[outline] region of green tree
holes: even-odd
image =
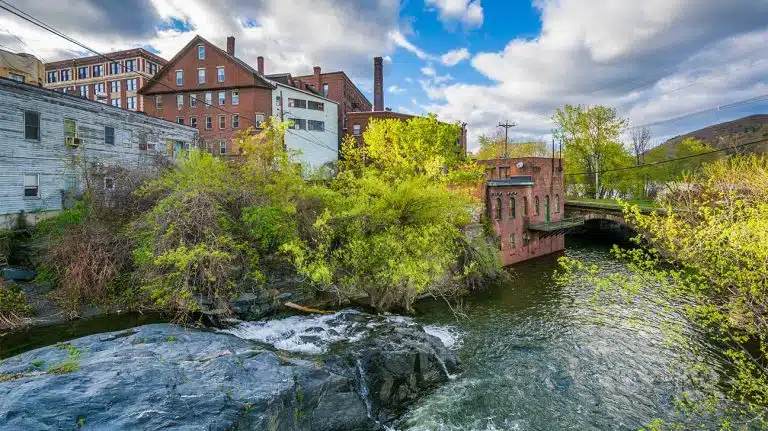
[[[700,171],[682,176],[682,182],[693,185],[668,195],[664,213],[642,214],[637,207],[625,206],[625,217],[642,235],[642,243],[646,247],[625,250],[615,247],[614,253],[629,264],[630,273],[615,273],[605,279],[575,260],[562,259],[564,279],[578,277],[594,290],[596,300],[602,305],[619,304],[653,298],[661,298],[653,303],[660,319],[644,324],[663,329],[670,342],[682,350],[686,359],[691,361],[683,369],[696,390],[681,393],[677,404],[684,419],[663,428],[692,429],[686,421],[702,415],[714,415],[721,420],[723,429],[768,429],[768,158],[750,156],[721,160],[702,166]],[[690,338],[691,327],[705,333],[721,345],[721,358],[726,364],[723,375],[715,375],[704,360],[697,343]],[[627,314],[627,318],[638,322],[633,315]],[[682,315],[685,321],[675,324]]]
[[[597,198],[605,197],[621,185],[616,182],[617,176],[602,177],[601,171],[630,165],[632,160],[631,154],[626,150],[620,140],[620,135],[628,121],[617,116],[616,109],[603,106],[578,106],[566,105],[563,109],[558,109],[553,118],[556,128],[553,133],[563,146],[566,174],[573,173],[588,172],[582,177],[571,177],[572,182],[587,186],[586,192]]]
[[[505,146],[503,133],[498,133],[491,137],[484,135],[479,137],[480,148],[475,156],[479,160],[485,160],[503,158],[506,150],[507,158],[534,157],[551,157],[551,151],[544,142],[531,141],[527,142],[510,142]]]

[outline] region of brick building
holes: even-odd
[[[272,95],[273,85],[259,72],[235,56],[235,37],[227,37],[227,52],[221,49],[200,36],[196,36],[169,61],[139,92],[147,97],[146,113],[168,120],[198,128],[202,145],[216,156],[236,153],[231,141],[236,131],[253,126],[258,128],[264,120],[272,116]]]
[[[327,73],[322,73],[321,67],[315,66],[312,75],[297,76],[293,78],[301,83],[300,85],[306,85],[321,95],[338,103],[339,104],[338,119],[338,130],[340,131],[338,139],[340,149],[341,138],[350,132],[348,129],[351,123],[348,116],[350,112],[363,111],[372,111],[372,105],[364,95],[344,72],[340,71]]]
[[[134,111],[145,111],[146,104],[143,97],[137,91],[148,81],[166,64],[166,60],[142,48],[138,48],[110,53],[103,56],[94,56],[57,61],[45,64],[45,87],[65,93],[75,94],[88,99],[110,104],[114,106]]]
[[[15,81],[39,86],[43,86],[44,82],[44,70],[42,62],[34,56],[26,53],[15,53],[0,49],[0,77],[10,79]]]
[[[528,158],[481,160],[477,163],[486,166],[487,181],[480,191],[486,207],[487,216],[492,222],[500,243],[500,252],[502,263],[508,265],[547,254],[563,250],[565,246],[565,232],[570,226],[568,220],[563,220],[564,206],[564,179],[561,159],[534,157]]]

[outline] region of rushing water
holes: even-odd
[[[418,304],[420,323],[454,329],[459,339],[457,346],[465,370],[462,374],[419,402],[408,414],[398,429],[429,430],[555,430],[564,429],[587,430],[636,430],[657,418],[669,419],[673,413],[674,396],[678,396],[683,379],[669,370],[678,358],[674,349],[666,345],[661,334],[650,331],[629,330],[617,317],[615,325],[596,325],[588,317],[592,299],[583,289],[556,286],[552,279],[553,270],[557,267],[557,256],[550,256],[514,266],[515,279],[510,282],[473,296],[465,307],[466,318],[457,319],[446,305],[436,301]],[[621,264],[612,260],[605,244],[592,244],[569,238],[566,255],[600,267],[605,272],[625,270]]]

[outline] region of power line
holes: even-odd
[[[768,138],[758,140],[740,144],[732,147],[728,147],[690,155],[654,162],[639,165],[610,169],[597,172],[599,174],[643,168],[649,166],[653,166],[676,161],[699,157],[711,154],[740,148],[764,142],[768,142]],[[565,176],[586,175],[592,175],[596,172],[581,172],[577,173],[566,173]]]
[[[517,123],[512,123],[510,124],[508,120],[504,123],[499,123],[498,127],[503,127],[505,131],[505,137],[504,158],[508,158],[508,132],[509,128],[515,127]]]
[[[3,0],[0,0],[0,8],[6,11],[64,39],[111,62],[117,62],[106,55],[68,36],[45,23],[10,4]],[[238,113],[231,112],[212,103],[208,103],[203,100],[197,100],[203,104],[230,115],[241,115]],[[297,136],[308,142],[325,148],[337,152],[338,150],[310,140],[303,136],[292,133],[292,135]],[[168,89],[178,92],[178,89],[175,89],[159,80],[156,83]],[[255,120],[247,117],[241,117],[258,127],[259,125]],[[119,67],[125,72],[125,67],[118,62]]]
[[[12,33],[6,28],[0,25],[0,29],[1,29],[16,39],[25,47],[31,52],[41,59],[42,61],[47,63],[47,60],[41,55],[33,49],[26,44],[19,36],[13,33]]]
[[[754,97],[734,102],[728,104],[718,105],[701,110],[668,119],[636,126],[631,126],[626,129],[629,130],[660,125],[683,120],[709,112],[714,111],[718,111],[761,102],[768,101],[768,93]]]

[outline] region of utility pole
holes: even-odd
[[[512,127],[515,127],[516,125],[515,123],[511,123],[510,124],[508,120],[504,123],[499,123],[498,127],[503,127],[505,130],[505,140],[504,155],[504,159],[508,158],[508,129]]]

